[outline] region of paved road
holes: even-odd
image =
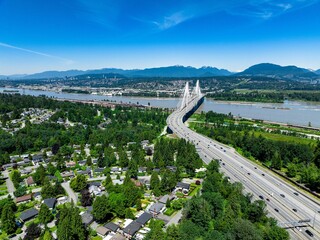
[[[7,178],[6,180],[6,184],[7,188],[9,194],[13,196],[13,191],[14,193],[15,189],[14,185],[9,176],[9,172],[6,170],[4,171],[3,172],[3,176]]]
[[[182,218],[182,210],[179,210],[170,220],[166,225],[166,227],[167,227],[172,224],[178,224],[180,219]]]
[[[177,110],[170,115],[167,120],[167,124],[170,128],[178,137],[183,138],[193,143],[196,147],[198,154],[207,165],[213,159],[219,160],[221,165],[221,170],[225,175],[229,177],[231,182],[241,182],[245,188],[244,192],[252,193],[254,200],[263,198],[267,205],[268,215],[277,219],[279,223],[296,221],[307,219],[313,221],[305,224],[314,235],[313,239],[320,239],[320,211],[320,204],[318,199],[310,199],[303,194],[299,189],[287,184],[284,180],[240,155],[232,148],[206,137],[192,131],[185,125],[182,120],[186,113],[189,112],[198,100],[193,98],[188,107],[181,110]],[[308,239],[309,236],[305,233],[304,228],[301,232],[294,228],[288,231],[292,239]],[[315,223],[314,230],[312,227],[315,215],[318,219]],[[287,226],[293,226],[288,224]]]
[[[61,184],[62,186],[66,191],[69,197],[69,198],[70,203],[72,199],[74,203],[77,204],[78,200],[77,194],[72,190],[70,186],[70,182],[68,181],[69,182],[64,182]]]

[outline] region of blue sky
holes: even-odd
[[[95,69],[107,67],[117,67],[126,69],[155,67],[172,65],[212,66],[238,71],[260,62],[270,62],[282,65],[296,65],[307,68],[320,69],[320,0],[163,0],[159,1],[139,0],[0,0],[0,74],[13,74],[30,73],[48,70]]]

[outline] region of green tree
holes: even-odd
[[[60,211],[60,215],[57,228],[57,236],[59,240],[68,240],[72,239],[83,240],[87,239],[88,234],[86,230],[84,225],[82,224],[82,220],[80,214],[79,209],[72,204],[70,207],[69,207],[65,205],[63,207]]]
[[[92,213],[94,217],[97,221],[104,221],[111,218],[112,216],[112,214],[110,210],[110,207],[108,199],[105,195],[104,195],[96,197],[93,203],[93,209]]]
[[[11,205],[5,205],[2,211],[1,218],[1,229],[7,233],[7,234],[11,234],[11,233],[15,232],[16,228],[15,220],[15,216]]]
[[[45,231],[45,232],[43,236],[42,240],[53,240],[53,238],[49,230]]]
[[[248,240],[262,240],[262,234],[259,229],[256,228],[250,221],[242,219],[238,219],[234,224],[233,229],[234,239],[239,240],[245,239]]]
[[[85,175],[79,175],[77,176],[71,180],[70,185],[70,186],[74,191],[79,192],[85,188],[87,187],[87,180]]]
[[[178,228],[176,225],[172,224],[167,227],[166,234],[164,239],[167,240],[176,240],[180,239],[180,236]]]
[[[211,214],[212,209],[211,207],[206,200],[200,197],[196,196],[191,199],[191,200],[187,202],[186,206],[184,209],[183,214],[183,218],[191,220],[193,222],[204,229],[208,229],[210,220],[211,220],[212,212]]]
[[[11,173],[11,179],[13,183],[15,188],[18,188],[20,183],[21,181],[22,183],[22,179],[21,174],[19,171],[15,170]]]
[[[126,200],[126,195],[122,193],[110,193],[109,198],[108,196],[108,201],[110,208],[116,215],[120,217],[124,217],[125,215],[125,211],[127,204],[126,205],[127,198]]]
[[[135,217],[130,208],[127,208],[125,211],[125,218],[128,219],[135,219]]]
[[[110,174],[107,174],[105,179],[103,183],[103,184],[107,190],[111,188],[112,188],[113,184]]]
[[[149,226],[151,230],[146,234],[145,240],[152,240],[165,239],[165,234],[163,230],[162,229],[164,224],[163,221],[151,219]]]
[[[46,170],[41,164],[36,170],[36,171],[33,176],[33,178],[34,182],[38,185],[42,185],[44,180],[46,176]]]
[[[43,199],[54,197],[56,194],[54,187],[52,186],[48,178],[45,178],[43,184],[41,191],[41,195]]]
[[[52,221],[53,219],[53,215],[50,210],[46,204],[42,204],[40,208],[39,215],[38,214],[39,221],[40,223],[45,224],[46,224]]]
[[[90,193],[88,189],[86,188],[82,190],[81,193],[81,204],[83,207],[90,206],[92,205],[92,201],[93,201]]]
[[[139,197],[136,201],[136,207],[137,211],[143,210],[142,209],[141,199]]]
[[[27,190],[27,187],[25,186],[18,186],[18,187],[14,193],[15,198],[16,197],[19,197],[25,195]]]
[[[32,223],[27,227],[26,232],[26,236],[25,234],[24,240],[33,240],[39,238],[41,234],[41,229],[38,224],[34,223]]]
[[[150,180],[150,188],[151,190],[155,189],[159,189],[160,185],[160,180],[157,172],[153,171],[155,172],[152,172]]]

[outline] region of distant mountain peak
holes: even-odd
[[[236,75],[247,76],[260,76],[277,77],[293,79],[298,78],[296,79],[307,78],[312,78],[316,77],[316,74],[307,69],[298,67],[293,65],[286,66],[282,66],[270,63],[261,63],[252,66],[248,68],[242,72],[236,74]]]

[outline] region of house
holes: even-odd
[[[81,215],[82,221],[82,222],[85,226],[89,226],[93,221],[93,217],[91,213],[87,212],[85,212]]]
[[[81,166],[87,165],[86,164],[87,161],[85,160],[80,160],[82,161],[78,161],[78,164]]]
[[[19,217],[22,222],[25,222],[37,216],[39,212],[35,208],[31,208],[31,209],[25,211],[21,213],[20,217]]]
[[[76,166],[76,163],[72,161],[68,162],[66,162],[66,167],[69,168],[67,167],[72,167]]]
[[[97,234],[101,236],[102,237],[106,236],[108,232],[109,234],[110,230],[103,226],[100,226],[96,228],[96,230]]]
[[[68,197],[66,196],[61,196],[63,197],[59,197],[57,200],[57,204],[60,205],[66,203],[68,201]]]
[[[167,166],[166,168],[172,172],[176,172],[177,171],[177,167],[175,166]]]
[[[93,171],[98,175],[104,174],[103,173],[105,169],[106,168],[97,168]]]
[[[143,214],[139,216],[136,220],[136,222],[140,223],[142,226],[146,224],[152,217],[153,216],[149,213],[145,212]]]
[[[32,176],[30,176],[24,181],[26,181],[26,185],[29,186],[31,186],[35,184],[35,183]]]
[[[165,204],[158,202],[153,204],[152,204],[150,208],[149,207],[149,212],[152,214],[158,215],[160,213],[165,209]]]
[[[113,174],[121,174],[121,168],[119,167],[113,167],[110,169],[110,173]]]
[[[62,173],[61,172],[61,176],[64,178],[68,178],[66,177],[73,178],[74,177],[74,173],[71,171],[68,172],[66,171]]]
[[[32,171],[28,169],[21,169],[20,171],[22,175],[27,175],[31,173]]]
[[[131,179],[131,180],[135,185],[137,187],[141,187],[143,185],[139,180]]]
[[[112,232],[116,233],[119,228],[119,225],[116,224],[112,222],[110,222],[104,225],[104,227],[108,229]]]
[[[87,169],[82,171],[82,170],[77,171],[77,174],[82,175],[89,175],[87,176],[91,177],[91,170],[92,169],[88,168]]]
[[[29,194],[19,197],[16,198],[16,202],[17,204],[30,201],[31,199],[32,201],[32,194]]]
[[[166,203],[169,198],[170,202],[174,197],[175,196],[167,195],[169,194],[162,196],[159,200],[158,202],[165,204],[166,204]]]
[[[55,198],[48,198],[43,200],[43,204],[46,204],[50,210],[54,209],[55,206],[57,202],[57,199]]]
[[[100,195],[101,195],[102,192],[100,188],[94,185],[90,185],[88,191],[89,189],[90,194],[93,195],[97,195],[95,196]]]
[[[36,192],[32,194],[34,195],[33,196],[35,200],[40,201],[41,199],[41,192]]]
[[[124,236],[125,236],[130,239],[139,231],[142,226],[141,224],[135,221],[132,221],[128,226],[123,229],[123,232]]]
[[[175,188],[175,191],[179,191],[186,195],[189,193],[190,188],[190,184],[185,183],[181,182],[178,182]]]
[[[139,167],[138,169],[138,173],[145,173],[147,171],[147,167]]]

